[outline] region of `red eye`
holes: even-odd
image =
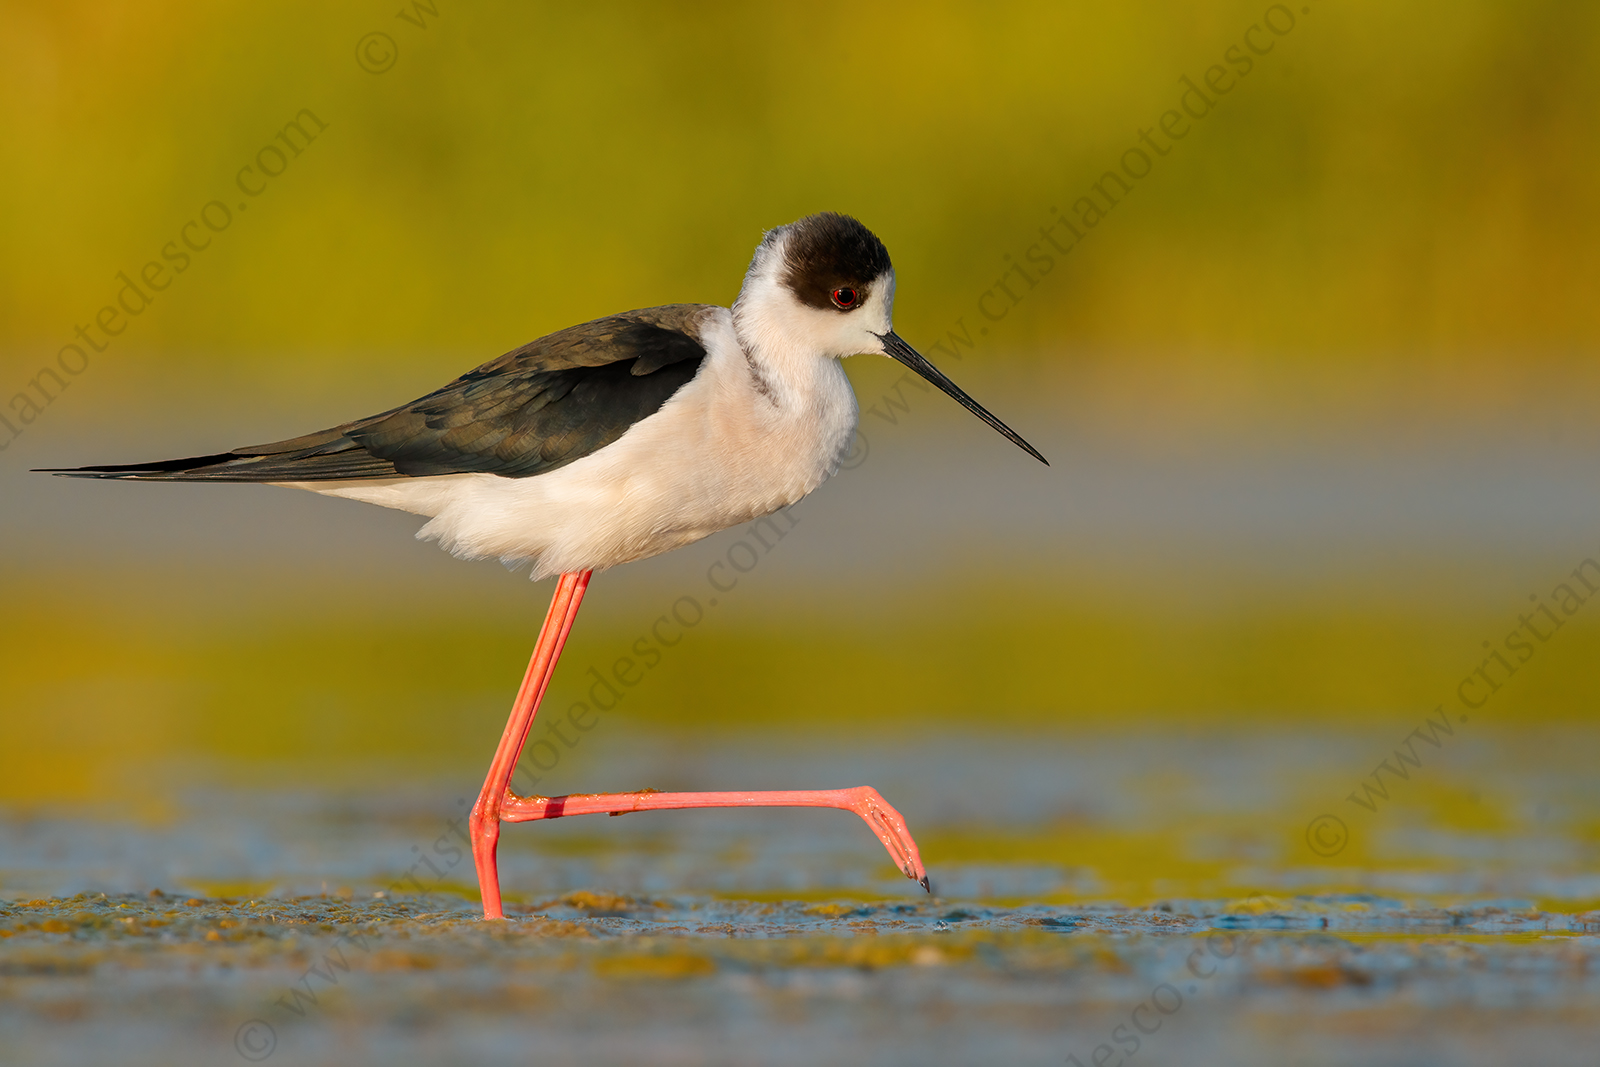
[[[859,298],[857,290],[850,288],[840,288],[834,290],[831,295],[832,300],[836,307],[847,310],[857,305]]]

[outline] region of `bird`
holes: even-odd
[[[579,815],[709,807],[824,807],[851,811],[862,817],[903,873],[932,893],[927,871],[903,816],[872,787],[734,792],[624,792],[547,797],[514,793],[510,780],[594,572],[669,551],[796,503],[836,473],[855,441],[859,405],[840,361],[852,355],[886,355],[920,375],[1043,464],[1045,457],[950,380],[892,329],[895,272],[883,241],[850,215],[822,211],[763,233],[732,306],[673,304],[619,313],[551,333],[481,365],[415,401],[312,434],[213,454],[146,463],[46,469],[43,474],[114,480],[266,483],[363,501],[428,517],[416,537],[437,542],[457,557],[530,565],[533,579],[558,578],[549,608],[468,826],[485,920],[505,918],[496,855],[502,824]]]

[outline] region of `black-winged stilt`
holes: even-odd
[[[901,815],[872,788],[743,792],[577,794],[559,797],[519,796],[509,782],[593,571],[665,552],[795,503],[835,472],[852,447],[859,408],[839,360],[854,354],[887,354],[918,373],[1043,463],[1041,454],[951,382],[891,329],[895,275],[885,246],[856,219],[824,212],[768,232],[757,249],[734,307],[688,304],[634,310],[559,331],[498,357],[411,404],[303,437],[187,459],[49,471],[56,474],[107,479],[260,482],[357,499],[430,517],[417,536],[436,540],[458,557],[532,562],[534,578],[560,577],[527,671],[468,825],[486,918],[503,918],[496,861],[500,824],[583,814],[708,807],[778,806],[840,808],[862,816],[907,877],[929,885],[916,845]]]

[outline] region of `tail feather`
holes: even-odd
[[[243,482],[322,481],[400,476],[393,463],[373,455],[338,429],[269,444],[244,447],[224,453],[135,464],[101,465],[39,471],[60,476],[117,480]]]

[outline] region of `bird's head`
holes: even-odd
[[[880,240],[855,218],[826,211],[769,231],[756,251],[734,310],[741,334],[748,334],[758,347],[769,350],[775,345],[836,359],[855,354],[884,352],[881,336],[892,331],[894,273],[888,252]]]
[[[835,359],[857,354],[887,355],[915,371],[1036,458],[1047,463],[1035,449],[965,393],[893,331],[892,319],[895,275],[886,247],[868,228],[850,216],[825,211],[769,231],[757,249],[733,310],[736,330],[744,343],[762,353],[797,352]]]

